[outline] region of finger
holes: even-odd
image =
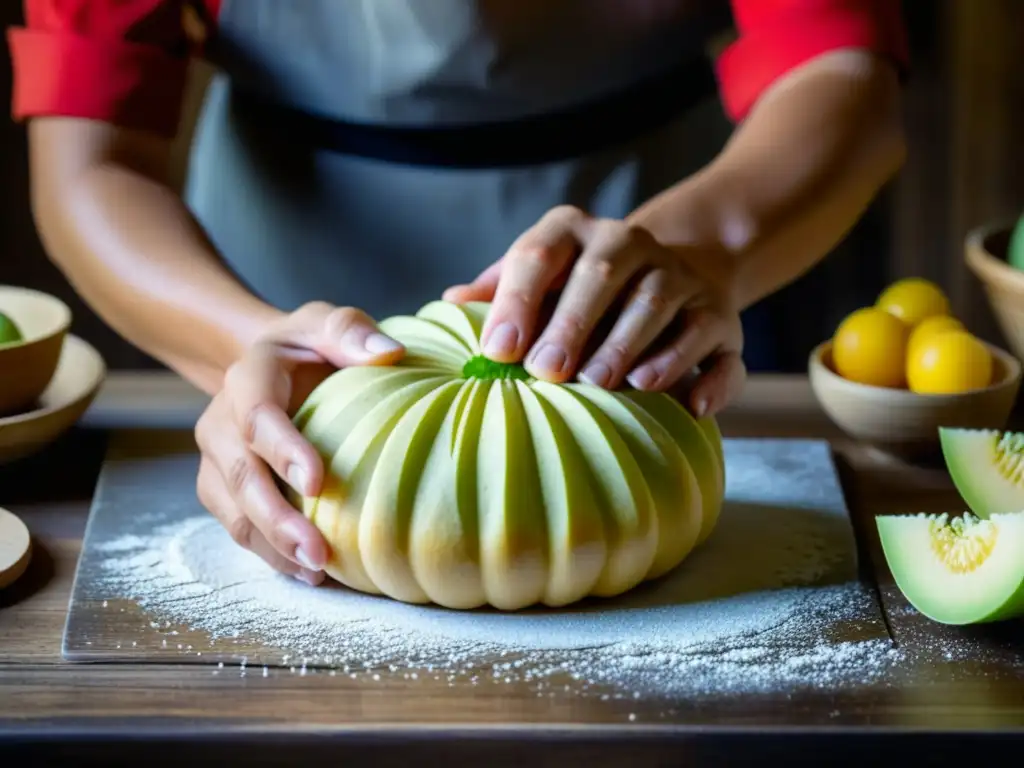
[[[292,576],[314,586],[322,583],[325,577],[324,572],[305,569],[279,553],[269,544],[263,535],[237,508],[216,468],[208,459],[204,458],[201,462],[197,480],[197,494],[201,502],[221,524],[238,544],[258,555],[274,569],[286,575]]]
[[[241,435],[245,446],[269,464],[277,475],[286,481],[297,492],[306,496],[314,496],[319,493],[323,479],[323,461],[308,441],[304,439],[285,411],[291,399],[292,381],[288,371],[283,367],[275,345],[258,343],[227,370],[224,382],[224,394],[231,406],[231,414],[237,434]]]
[[[692,388],[687,401],[688,407],[697,418],[715,415],[738,397],[742,390],[746,380],[746,368],[740,353],[733,351],[728,351],[713,356],[713,362],[710,368],[700,376],[697,382]]]
[[[617,221],[598,226],[574,267],[553,315],[526,358],[525,366],[532,375],[549,381],[562,382],[571,376],[596,325],[641,266],[655,258],[655,244],[635,229],[622,227]]]
[[[488,302],[493,300],[501,273],[503,260],[499,260],[491,265],[469,284],[451,286],[442,295],[443,300],[459,303],[473,301],[479,301]]]
[[[372,318],[362,311],[351,307],[338,307],[322,302],[311,302],[290,315],[273,335],[266,337],[268,341],[312,349],[338,368],[360,365],[388,365],[397,362],[404,354],[404,347],[397,341],[380,331]]]
[[[553,209],[516,241],[504,257],[501,274],[481,337],[485,356],[499,362],[516,362],[521,360],[535,331],[540,308],[547,293],[569,267],[578,250],[578,230],[584,226],[585,214],[575,209],[566,207]]]
[[[644,361],[626,376],[630,384],[637,389],[647,391],[664,391],[671,388],[712,353],[719,350],[725,340],[726,330],[724,323],[715,313],[701,308],[687,313],[685,329],[662,350]]]
[[[218,428],[204,430],[202,447],[205,456],[209,457],[219,472],[230,496],[239,512],[258,529],[277,552],[289,560],[310,570],[321,570],[328,557],[328,548],[317,528],[285,499],[273,481],[270,470],[260,457],[248,449],[235,425],[229,421]]]
[[[626,303],[609,334],[591,356],[579,374],[579,378],[586,383],[611,389],[617,388],[641,355],[670,324],[693,292],[694,286],[681,271],[670,269],[655,269],[645,275],[634,293]]]

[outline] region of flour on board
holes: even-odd
[[[416,669],[446,676],[449,682],[528,682],[542,689],[567,676],[575,685],[617,691],[619,695],[690,695],[881,683],[900,655],[886,637],[846,642],[835,641],[836,627],[865,615],[865,602],[875,598],[856,581],[821,586],[785,586],[811,583],[828,569],[834,554],[810,517],[777,531],[779,547],[763,539],[761,553],[779,551],[775,561],[762,555],[760,577],[753,577],[735,556],[723,561],[721,549],[728,549],[728,528],[704,564],[695,552],[693,566],[620,598],[557,611],[542,609],[512,615],[493,611],[463,612],[405,604],[332,586],[311,587],[274,572],[261,559],[237,546],[214,518],[202,514],[155,530],[147,537],[130,536],[103,544],[104,583],[111,596],[133,598],[156,619],[208,632],[213,637],[239,637],[285,650],[281,663],[302,674],[317,664],[346,672],[416,675]],[[700,586],[717,580],[719,588]],[[729,577],[737,569],[748,576]]]

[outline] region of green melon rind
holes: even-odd
[[[1009,479],[1000,468],[1001,459],[998,445],[1002,438],[1020,438],[1024,446],[1024,435],[989,430],[939,427],[939,433],[941,448],[948,471],[955,486],[972,512],[979,517],[988,518],[995,514],[1024,511],[1024,474],[1019,482]],[[1021,458],[1021,469],[1024,470],[1024,454]]]
[[[995,514],[988,520],[999,527],[999,537],[991,555],[980,567],[966,574],[958,574],[948,569],[931,548],[930,524],[935,516],[923,515],[892,515],[875,517],[885,558],[896,583],[908,602],[923,615],[936,622],[949,625],[964,625],[995,622],[1024,615],[1024,513]]]

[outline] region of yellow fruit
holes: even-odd
[[[936,334],[956,330],[964,330],[962,323],[957,319],[948,315],[936,315],[925,319],[915,326],[911,332],[908,344],[908,355],[913,355],[916,347]]]
[[[900,388],[905,386],[906,352],[910,329],[906,324],[891,314],[874,307],[858,309],[849,315],[838,327],[833,339],[832,358],[837,373],[848,380],[881,387]]]
[[[991,383],[993,368],[992,354],[982,342],[966,331],[949,331],[936,334],[916,345],[907,361],[907,379],[910,390],[924,394],[955,394],[986,387]]]
[[[941,289],[933,283],[922,278],[905,278],[892,284],[881,293],[876,302],[876,306],[903,320],[908,325],[913,327],[926,318],[938,315],[948,315],[950,311],[949,301]]]

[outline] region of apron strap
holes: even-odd
[[[712,64],[702,55],[668,71],[601,100],[571,109],[507,122],[435,127],[397,127],[335,120],[275,103],[252,91],[235,86],[232,95],[232,108],[259,130],[281,136],[281,140],[312,148],[404,165],[455,168],[495,168],[534,165],[584,156],[626,142],[662,126],[718,92]]]

